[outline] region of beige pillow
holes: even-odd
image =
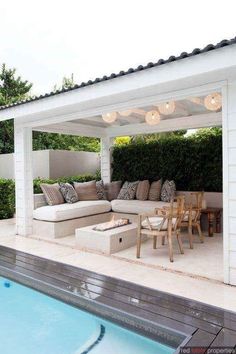
[[[143,201],[148,199],[149,192],[150,186],[150,184],[148,180],[143,180],[145,181],[140,181],[137,188],[136,195],[136,199],[139,200],[143,200]]]
[[[46,184],[44,183],[40,185],[40,186],[42,190],[48,204],[52,206],[55,205],[63,204],[65,201],[63,196],[60,190],[60,187],[58,183],[52,184]]]
[[[117,199],[118,196],[121,188],[122,181],[112,181],[114,182],[106,183],[105,184],[105,190],[106,196],[108,201],[113,201],[111,200]]]
[[[83,182],[73,182],[74,187],[77,193],[79,200],[79,201],[94,200],[98,200],[98,198],[96,186],[96,181],[94,180],[95,181]]]
[[[160,180],[152,182],[150,188],[148,198],[148,200],[153,201],[158,201],[160,200],[161,192],[162,181],[160,178]]]

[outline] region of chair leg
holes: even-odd
[[[168,247],[170,262],[173,262],[173,250],[172,239],[172,235],[168,235],[167,237],[168,243]]]
[[[184,254],[184,251],[181,237],[180,232],[177,231],[176,235],[180,251],[181,254]]]
[[[136,258],[140,258],[141,246],[141,234],[142,233],[138,232],[137,237],[137,245]]]
[[[196,224],[196,225],[200,239],[200,242],[203,243],[204,243],[204,236],[201,230],[201,227],[199,223]]]
[[[153,238],[153,249],[157,249],[157,238],[155,235]]]
[[[189,225],[188,230],[189,241],[190,245],[190,249],[193,249],[193,238],[192,229],[192,225]]]
[[[165,243],[165,236],[163,236],[162,239],[162,244],[164,247]]]

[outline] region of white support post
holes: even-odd
[[[111,180],[112,171],[111,171],[112,151],[111,151],[114,139],[109,137],[107,137],[101,139],[101,177],[104,183],[109,183]]]
[[[15,152],[14,156],[15,164],[15,185],[16,191],[16,230],[18,235],[25,236],[32,234],[33,230],[33,187],[32,164],[32,129],[30,128],[17,126],[15,123],[14,133],[15,137]]]
[[[223,200],[224,222],[223,232],[224,242],[224,282],[232,285],[236,285],[236,82],[228,83],[228,87],[225,87],[222,92],[223,96],[223,114],[222,118],[223,124],[223,194],[224,202]]]

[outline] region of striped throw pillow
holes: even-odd
[[[148,198],[148,200],[153,201],[159,201],[160,199],[161,193],[161,189],[162,181],[160,178],[160,180],[152,182],[150,188]]]
[[[148,180],[143,180],[145,181],[140,181],[137,188],[136,195],[136,199],[139,200],[143,200],[143,201],[148,199],[149,192],[150,186],[150,184]]]
[[[63,196],[60,190],[60,187],[58,183],[52,184],[48,184],[44,183],[40,185],[48,205],[52,206],[55,205],[63,204],[65,201]]]

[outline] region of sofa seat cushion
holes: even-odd
[[[170,204],[165,202],[159,201],[153,201],[145,200],[147,201],[135,200],[115,200],[111,201],[112,209],[115,212],[133,214],[139,214],[149,212],[153,212],[155,208],[161,208],[165,206],[169,206]]]
[[[97,200],[95,201],[81,201],[71,204],[67,203],[53,206],[44,206],[34,210],[33,215],[34,219],[53,222],[63,221],[77,218],[109,212],[111,209],[111,203],[107,201],[103,200]]]

